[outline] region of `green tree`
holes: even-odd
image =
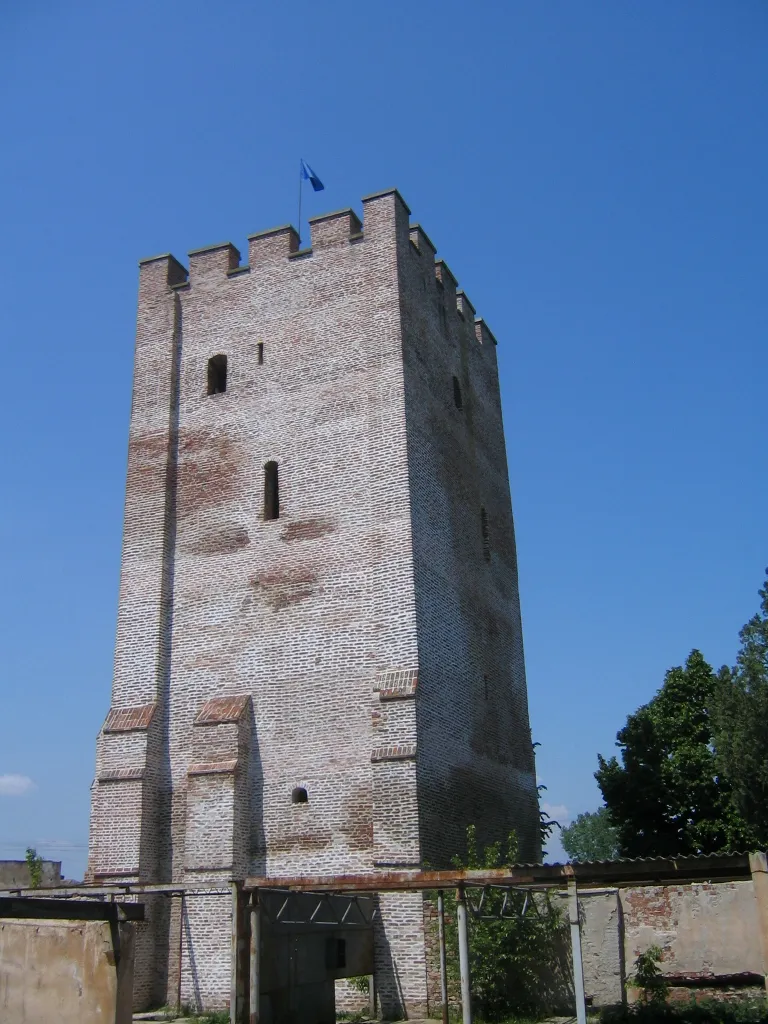
[[[560,823],[553,819],[548,812],[541,805],[541,794],[548,789],[545,785],[541,784],[537,786],[537,791],[539,799],[539,833],[541,852],[541,861],[544,862],[548,852],[545,847],[552,833],[555,829],[560,827]]]
[[[713,717],[715,743],[718,767],[731,783],[733,806],[751,827],[753,843],[760,845],[768,844],[768,569],[766,579],[759,593],[761,600],[759,612],[752,617],[740,631],[740,646],[736,665],[731,669],[724,667],[719,673],[715,694]]]
[[[30,888],[35,889],[39,888],[42,882],[43,859],[39,856],[34,848],[26,848],[25,858],[28,868],[30,883]]]
[[[560,831],[562,844],[570,860],[584,862],[615,859],[619,854],[617,831],[613,825],[607,807],[601,807],[595,812],[586,812],[578,815],[574,822]]]
[[[669,856],[741,849],[751,844],[752,832],[733,804],[731,787],[718,768],[713,742],[712,708],[717,684],[716,676],[699,651],[693,650],[683,666],[668,670],[664,683],[652,700],[629,717],[616,739],[621,752],[621,764],[615,756],[607,760],[598,754],[599,769],[595,774],[611,819],[616,826],[620,853],[626,856]]]

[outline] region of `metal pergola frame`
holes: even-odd
[[[579,887],[589,890],[642,885],[678,885],[700,882],[744,880],[760,872],[761,880],[768,880],[765,854],[741,854],[695,856],[549,865],[519,865],[499,869],[428,871],[413,869],[330,876],[250,877],[214,887],[131,883],[44,889],[46,897],[55,900],[101,899],[113,902],[121,898],[160,894],[185,898],[201,895],[232,895],[232,981],[230,1007],[231,1024],[237,1024],[237,955],[239,908],[243,896],[247,897],[250,928],[249,957],[249,1024],[259,1024],[260,943],[262,904],[259,898],[260,890],[284,890],[322,895],[337,894],[354,898],[355,894],[437,890],[441,985],[443,1020],[447,1021],[447,995],[444,890],[456,889],[463,1024],[472,1024],[471,993],[467,920],[470,912],[482,917],[483,895],[476,907],[468,906],[467,890],[490,888],[534,892],[558,890],[567,895],[577,1017],[579,1024],[587,1024],[583,976],[579,908]],[[17,889],[0,890],[0,898],[39,896],[41,890]]]
[[[468,907],[467,890],[495,888],[506,890],[502,914],[511,890],[530,892],[567,889],[568,910],[577,1019],[579,1024],[586,1024],[586,1009],[581,942],[578,887],[591,888],[608,885],[614,887],[642,884],[681,884],[686,882],[742,879],[750,876],[750,859],[748,853],[722,856],[601,862],[591,864],[519,865],[507,868],[472,870],[424,871],[415,869],[330,877],[300,876],[276,879],[255,877],[244,880],[243,890],[251,893],[251,913],[258,917],[258,894],[261,889],[278,888],[298,891],[350,893],[437,890],[442,1013],[444,1023],[448,1020],[444,904],[444,889],[456,889],[458,941],[463,1024],[472,1024],[471,991],[468,934],[468,912],[475,910],[482,916],[482,894],[477,908]],[[251,985],[250,1004],[250,1024],[259,1024],[259,993]],[[257,969],[258,951],[251,944],[251,965]]]

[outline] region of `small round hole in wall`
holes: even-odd
[[[308,802],[308,797],[307,790],[302,787],[295,787],[292,791],[291,799],[293,804],[300,804]]]

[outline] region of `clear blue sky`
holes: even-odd
[[[734,659],[738,627],[753,613],[768,552],[766,462],[766,316],[768,5],[761,0],[431,2],[202,3],[5,0],[0,9],[0,241],[0,336],[3,345],[1,562],[0,857],[21,856],[27,842],[60,857],[71,877],[83,873],[95,738],[108,707],[118,584],[138,258],[169,250],[183,259],[191,248],[228,239],[243,247],[247,234],[296,219],[297,159],[303,154],[326,183],[326,192],[307,196],[306,214],[358,204],[362,194],[396,185],[497,337],[519,553],[530,701],[540,777],[563,818],[597,806],[596,752],[611,753],[616,731],[695,645],[716,665]]]

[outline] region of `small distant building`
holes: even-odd
[[[31,884],[29,868],[26,860],[0,860],[0,889],[19,888],[29,888]],[[40,887],[54,887],[62,884],[61,861],[55,861],[43,860],[41,866],[41,878]]]

